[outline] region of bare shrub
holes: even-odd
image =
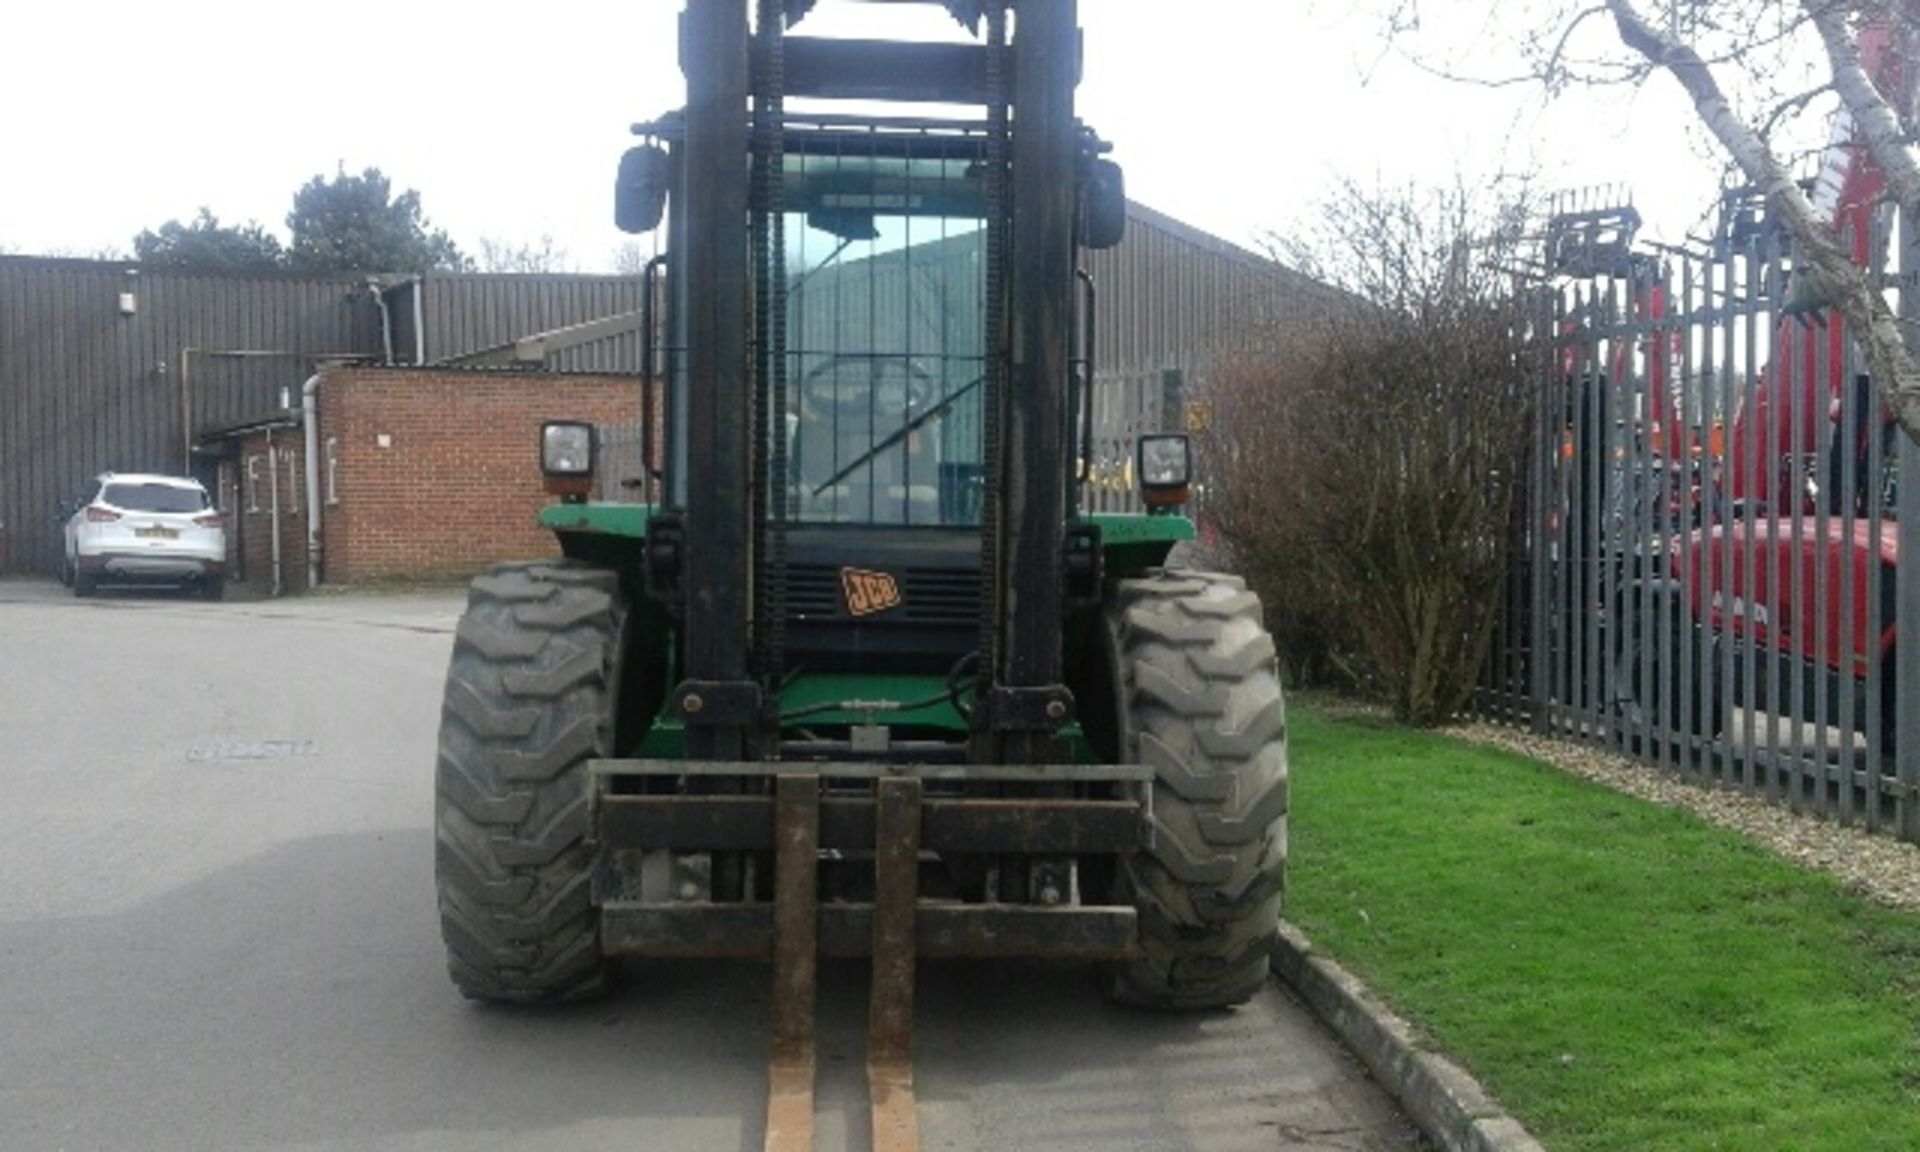
[[[1203,518],[1213,530],[1217,563],[1241,573],[1262,596],[1269,625],[1290,680],[1297,685],[1354,687],[1366,679],[1355,645],[1338,625],[1329,570],[1316,559],[1317,537],[1326,518],[1315,508],[1322,485],[1314,472],[1317,449],[1311,442],[1309,340],[1281,342],[1262,353],[1248,353],[1216,365],[1206,390],[1215,412],[1201,449],[1210,474]]]
[[[1215,478],[1207,510],[1219,537],[1268,604],[1269,622],[1296,678],[1357,686],[1385,698],[1400,718],[1420,725],[1445,721],[1465,707],[1487,655],[1509,564],[1509,526],[1524,474],[1534,376],[1526,302],[1510,271],[1525,242],[1523,202],[1503,203],[1488,213],[1467,193],[1369,192],[1349,184],[1325,209],[1318,228],[1288,252],[1294,266],[1352,294],[1349,304],[1275,330],[1262,350],[1221,365],[1212,379],[1208,455]]]

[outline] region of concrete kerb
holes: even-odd
[[[1447,1152],[1544,1152],[1538,1141],[1493,1101],[1472,1076],[1443,1056],[1425,1049],[1410,1024],[1388,1009],[1354,977],[1329,958],[1314,953],[1310,942],[1294,925],[1283,923],[1271,956],[1271,969],[1343,1040],[1429,1137]]]

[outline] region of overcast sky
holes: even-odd
[[[377,166],[422,194],[427,215],[471,252],[483,237],[517,243],[550,234],[579,269],[604,269],[623,237],[611,226],[611,184],[628,125],[681,104],[683,89],[673,54],[678,0],[548,0],[540,5],[434,5],[352,0],[300,5],[174,0],[167,3],[18,4],[7,11],[8,64],[0,70],[0,246],[21,252],[129,252],[134,233],[207,205],[226,222],[258,221],[281,234],[293,190],[315,174]],[[1335,176],[1439,182],[1537,163],[1553,187],[1624,181],[1670,240],[1697,218],[1717,176],[1682,130],[1691,115],[1664,76],[1641,92],[1570,96],[1543,113],[1537,88],[1475,89],[1432,77],[1381,48],[1376,19],[1325,0],[1081,0],[1088,55],[1079,112],[1117,145],[1133,197],[1239,244],[1291,227]],[[947,18],[936,10],[893,12],[863,6],[857,21],[912,19],[937,34]],[[1482,35],[1468,0],[1441,6],[1464,14],[1445,33],[1456,46]],[[844,32],[859,25],[813,17],[802,30]]]

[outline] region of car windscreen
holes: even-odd
[[[205,510],[208,505],[207,497],[203,490],[156,483],[108,483],[101,498],[105,504],[128,511],[160,513],[195,513]]]

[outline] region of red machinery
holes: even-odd
[[[1837,311],[1796,299],[1791,281],[1778,309],[1769,362],[1740,403],[1714,468],[1724,479],[1725,520],[1693,532],[1669,561],[1673,577],[1690,580],[1688,611],[1716,637],[1751,639],[1759,676],[1810,685],[1779,706],[1802,717],[1823,714],[1842,726],[1864,729],[1865,691],[1853,718],[1839,715],[1837,683],[1842,675],[1864,681],[1876,662],[1887,670],[1883,698],[1891,705],[1894,570],[1898,549],[1890,499],[1891,474],[1877,488],[1868,482],[1871,461],[1891,442],[1892,418],[1849,359],[1846,328]],[[1876,217],[1882,207],[1887,177],[1861,144],[1843,107],[1836,120],[1813,196],[1862,268],[1874,266]],[[1863,27],[1858,45],[1868,73],[1897,106],[1912,103],[1913,86],[1897,30],[1884,20]],[[1665,367],[1656,356],[1649,383],[1657,411],[1667,412]],[[1836,482],[1849,455],[1853,492]],[[1882,725],[1891,731],[1891,707],[1885,707]],[[1678,436],[1662,448],[1679,454]]]

